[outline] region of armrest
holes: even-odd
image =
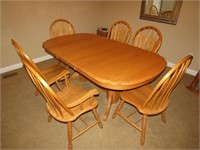
[[[67,105],[67,107],[72,108],[70,107],[74,107],[78,105],[79,105],[90,98],[95,95],[98,95],[99,93],[100,92],[96,89],[92,89],[87,92],[81,95],[80,96],[77,100]]]

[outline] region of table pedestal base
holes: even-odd
[[[116,103],[119,99],[119,91],[115,91],[109,90],[107,92],[107,103],[106,110],[103,117],[103,120],[106,121],[110,111],[112,104]]]

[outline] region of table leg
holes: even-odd
[[[108,90],[107,93],[107,104],[105,112],[103,118],[104,121],[106,121],[110,111],[112,104],[117,102],[119,98],[119,92],[118,91],[114,91]]]

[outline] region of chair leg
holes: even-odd
[[[68,122],[67,124],[68,130],[68,150],[72,150],[73,149],[72,144],[72,122]]]
[[[49,115],[48,118],[48,122],[51,122],[52,118],[52,117],[47,108],[46,106],[46,110]]]
[[[92,112],[95,118],[98,122],[99,127],[102,128],[103,128],[103,126],[101,122],[98,114],[95,108],[94,110],[93,108]]]
[[[37,96],[39,92],[37,88],[35,91],[35,96]]]
[[[48,118],[48,122],[51,122],[52,118],[51,114],[49,114]]]
[[[162,117],[163,124],[164,123],[166,123],[166,118],[165,111],[161,113]]]
[[[147,119],[147,115],[143,115],[142,126],[141,130],[142,128],[141,133],[141,137],[140,141],[141,145],[144,145],[145,141],[145,137],[146,127]]]
[[[60,92],[61,90],[61,89],[59,85],[58,81],[54,82],[56,83],[56,87],[57,87]]]
[[[124,101],[122,99],[116,110],[115,111],[115,112],[112,117],[112,119],[114,119],[119,111],[120,111],[124,103]]]

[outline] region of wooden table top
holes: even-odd
[[[101,87],[106,88],[112,90],[123,90],[135,88],[150,82],[157,78],[160,73],[164,70],[166,66],[166,62],[164,58],[158,54],[148,51],[129,45],[123,43],[108,39],[104,37],[93,34],[87,34],[83,33],[81,34],[77,34],[61,36],[56,38],[49,39],[43,43],[43,47],[47,52],[55,57],[81,74]]]

